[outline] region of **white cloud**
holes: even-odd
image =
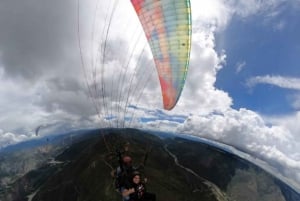
[[[226,27],[231,18],[233,13],[231,9],[223,0],[203,1],[192,0],[191,2],[194,24],[195,30],[198,30],[198,28],[205,27],[208,29],[215,31],[216,29],[221,30]]]
[[[259,76],[253,77],[247,80],[247,84],[249,87],[253,87],[258,84],[266,84],[273,85],[278,87],[287,89],[300,90],[300,78],[287,77],[279,76],[273,76],[267,75],[265,76]]]
[[[240,73],[245,67],[246,66],[246,62],[244,61],[240,62],[239,61],[236,65],[236,73]]]
[[[292,104],[292,107],[298,111],[300,111],[300,94],[298,93],[294,95],[293,95],[291,99],[293,100],[291,100]]]
[[[300,142],[300,135],[297,134],[300,132],[300,126],[298,122],[300,121],[300,111],[297,112],[293,114],[280,116],[265,116],[264,118],[269,124],[269,122],[273,124],[280,125],[286,130],[289,130],[296,142]],[[300,151],[298,152],[299,154],[300,152]]]
[[[224,3],[227,2],[235,13],[245,18],[252,15],[261,14],[267,15],[273,17],[277,15],[279,8],[280,10],[280,6],[282,3],[286,3],[289,1],[285,0],[250,0],[246,1],[232,0],[227,0],[229,1],[224,1]]]
[[[13,134],[15,133],[6,132],[2,131],[1,133],[0,131],[0,150],[3,147],[10,145],[11,145],[24,141],[31,139],[32,136],[30,136],[22,134]]]

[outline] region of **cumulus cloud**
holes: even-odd
[[[272,123],[277,125],[281,125],[285,130],[289,130],[290,132],[293,136],[296,142],[298,142],[300,141],[300,137],[298,134],[300,130],[300,125],[296,122],[299,122],[300,118],[300,113],[299,111],[289,115],[275,116],[265,116],[264,118],[267,122],[268,123]]]
[[[0,40],[1,58],[1,62],[4,68],[6,76],[14,78],[23,78],[28,81],[32,82],[39,78],[43,73],[51,73],[63,67],[66,62],[65,58],[69,56],[71,50],[74,49],[72,42],[76,37],[76,33],[73,25],[76,22],[74,12],[66,12],[66,10],[75,10],[76,5],[70,1],[51,1],[53,2],[41,1],[38,2],[34,1],[5,0],[1,2],[0,17],[1,35]]]
[[[4,131],[0,129],[0,148],[10,145],[11,145],[24,141],[31,139],[32,136],[27,135],[23,134],[16,134],[9,132],[4,132]]]

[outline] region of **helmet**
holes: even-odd
[[[130,156],[124,156],[123,159],[123,163],[126,164],[131,164],[132,160]]]

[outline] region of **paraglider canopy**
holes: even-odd
[[[189,63],[191,44],[191,15],[190,0],[131,0],[132,5],[133,5],[141,23],[150,46],[158,74],[160,82],[163,100],[164,109],[171,110],[176,104],[181,94],[185,81]]]

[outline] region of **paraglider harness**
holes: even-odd
[[[131,175],[134,170],[135,169],[131,166],[125,166],[125,165],[122,159],[122,154],[120,150],[116,150],[116,153],[118,157],[118,161],[119,165],[116,170],[115,175],[115,188],[120,192],[121,192],[121,188],[126,185],[129,180],[129,179]]]
[[[141,199],[143,197],[145,190],[145,186],[142,184],[141,184],[137,186],[135,190],[137,193],[138,199]]]
[[[151,151],[152,150],[147,150],[143,161],[141,165],[137,167],[133,167],[132,165],[128,166],[127,166],[124,164],[122,154],[124,154],[124,152],[122,152],[118,149],[117,148],[116,153],[118,160],[119,165],[117,168],[115,172],[115,189],[121,193],[122,189],[122,187],[127,186],[131,179],[133,172],[142,169],[146,164],[146,163],[148,156],[149,151]]]

